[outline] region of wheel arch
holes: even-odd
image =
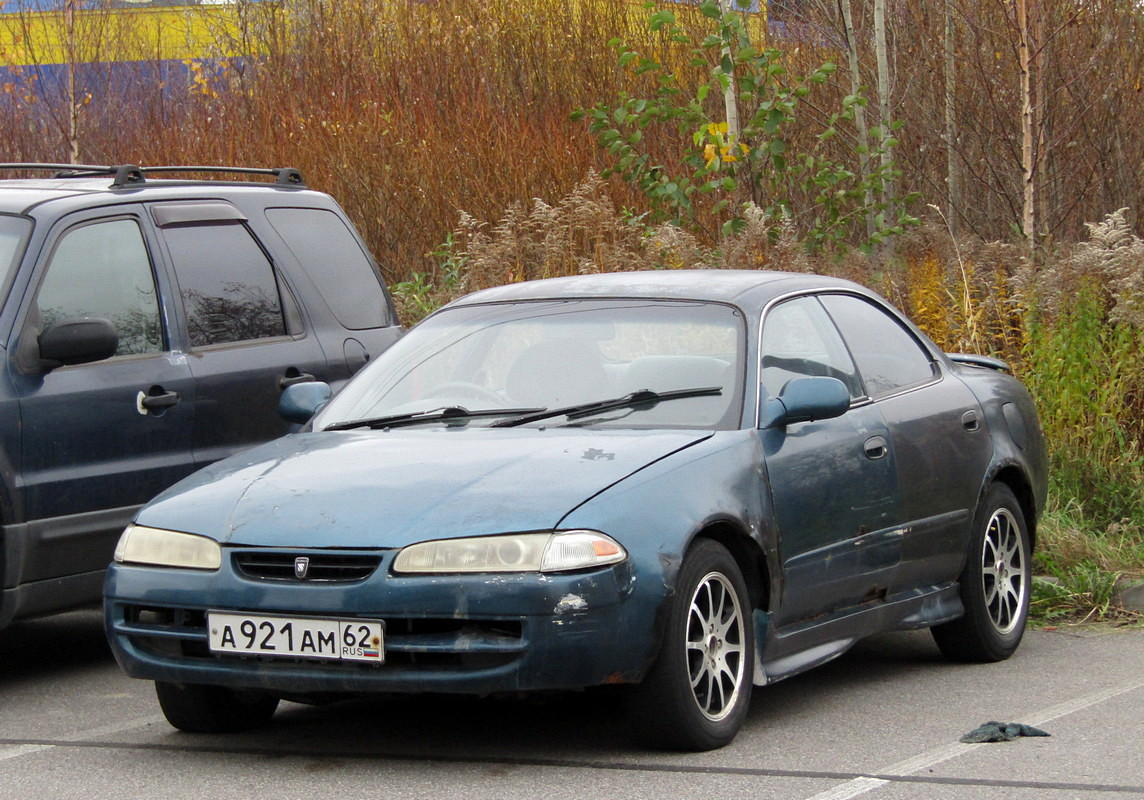
[[[759,544],[737,525],[729,520],[720,520],[707,524],[697,532],[690,546],[700,539],[707,539],[715,541],[727,549],[738,566],[746,583],[752,607],[756,609],[768,610],[770,603],[770,571],[763,551]]]
[[[999,470],[992,480],[992,484],[1001,484],[1007,486],[1013,493],[1021,507],[1030,540],[1030,551],[1035,549],[1037,534],[1038,511],[1032,486],[1024,472],[1018,466],[1010,465]]]

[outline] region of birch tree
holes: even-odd
[[[843,21],[850,81],[850,95],[857,98],[862,92],[862,83],[858,53],[857,38],[850,0],[837,0]],[[855,103],[853,114],[857,137],[860,175],[864,183],[868,182],[870,176],[869,141],[869,133],[864,103]],[[864,218],[868,238],[874,234],[875,222],[870,193],[868,191],[865,200],[868,208]]]
[[[881,163],[888,176],[885,191],[887,195],[893,195],[894,189],[891,171],[892,161],[890,140],[892,136],[891,93],[886,23],[886,0],[874,0],[873,4],[875,53],[877,69],[877,90],[879,110],[879,136],[881,148]],[[888,210],[892,217],[894,210],[891,205]]]
[[[1022,179],[1022,201],[1021,232],[1029,249],[1035,246],[1035,182],[1033,141],[1035,124],[1032,79],[1031,39],[1028,12],[1028,0],[1016,0],[1016,21],[1018,40],[1018,59],[1021,109],[1020,114],[1021,141],[1020,152]]]
[[[944,53],[943,65],[944,113],[944,135],[947,164],[946,182],[947,186],[947,205],[946,220],[952,235],[956,236],[960,227],[960,217],[962,206],[958,143],[958,134],[955,109],[956,65],[956,29],[953,7],[955,0],[944,0],[943,9],[943,31]]]

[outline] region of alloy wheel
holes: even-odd
[[[1018,524],[1012,513],[1007,508],[998,508],[989,521],[984,537],[982,557],[982,584],[986,608],[992,623],[998,632],[1003,634],[1012,631],[1021,621],[1020,613],[1028,583]]]
[[[692,694],[701,712],[712,721],[720,720],[733,709],[745,679],[745,654],[744,615],[737,595],[729,579],[720,573],[711,571],[698,583],[690,604],[687,623],[686,648]]]

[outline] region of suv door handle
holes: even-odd
[[[284,389],[289,386],[302,383],[313,382],[317,379],[311,374],[298,372],[295,368],[289,368],[286,373],[278,379],[278,385],[280,389]]]
[[[974,410],[969,410],[962,415],[961,420],[963,427],[967,430],[972,432],[978,430],[979,426],[979,419],[977,414]]]
[[[155,394],[143,394],[141,391],[138,400],[138,406],[143,410],[142,413],[151,412],[158,412],[164,410],[173,406],[179,402],[180,398],[179,393],[172,391],[163,392],[159,387],[159,393]]]

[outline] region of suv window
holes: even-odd
[[[0,286],[7,286],[9,277],[22,250],[22,244],[27,233],[31,227],[27,220],[5,215],[0,215]]]
[[[824,295],[821,300],[842,333],[856,362],[869,395],[878,396],[931,380],[935,373],[933,361],[912,334],[883,310],[860,298],[843,295]]]
[[[120,339],[116,355],[153,353],[163,350],[163,339],[155,281],[149,256],[138,224],[129,218],[85,225],[71,230],[61,238],[53,254],[37,296],[36,306],[43,330],[61,320],[88,316],[108,318],[114,324]]]
[[[206,225],[176,225],[164,228],[164,234],[176,273],[187,316],[188,335],[193,348],[283,336],[287,333],[277,279],[269,259],[246,227],[239,222],[219,222]]]
[[[322,296],[339,322],[348,329],[358,330],[382,327],[389,324],[388,305],[383,287],[373,266],[344,222],[332,211],[310,208],[270,208],[266,213],[268,220],[312,278]]]

